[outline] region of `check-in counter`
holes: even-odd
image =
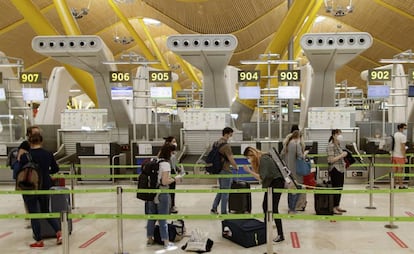
[[[76,143],[76,150],[78,157],[80,161],[80,174],[85,175],[110,175],[119,173],[119,169],[115,169],[109,166],[112,165],[119,165],[119,155],[121,150],[119,144],[113,142],[109,143],[82,142],[80,143]],[[104,178],[81,178],[80,180],[83,182],[95,182],[110,181],[114,178],[110,177]],[[106,167],[100,167],[95,165],[103,165]]]
[[[7,165],[8,163],[8,155],[12,149],[16,148],[21,144],[19,143],[4,143],[0,144],[0,182],[6,183],[10,183],[15,181],[13,178],[13,173],[9,165]]]

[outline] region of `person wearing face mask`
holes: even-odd
[[[238,167],[234,159],[231,147],[228,142],[231,138],[233,134],[233,129],[229,127],[225,127],[222,131],[222,137],[214,144],[220,146],[219,153],[221,154],[223,162],[223,167],[219,174],[232,174],[232,169],[231,171],[230,164],[234,169],[238,170]],[[214,200],[211,208],[210,213],[214,214],[218,214],[217,208],[221,201],[221,214],[227,214],[227,208],[229,193],[217,193]],[[232,178],[218,178],[219,186],[220,189],[230,189],[231,187]]]
[[[332,130],[327,149],[327,159],[329,164],[328,169],[331,182],[333,188],[343,190],[344,181],[345,163],[344,159],[348,153],[341,148],[340,143],[342,139],[343,141],[342,131],[338,129]],[[340,215],[347,210],[340,208],[341,194],[333,194],[334,198],[334,206],[333,210],[334,214]]]
[[[284,187],[285,181],[279,170],[277,170],[277,166],[269,154],[264,153],[257,149],[252,147],[248,147],[244,150],[243,154],[248,160],[251,165],[252,170],[247,165],[243,165],[245,172],[249,173],[255,178],[261,182],[262,188],[266,188],[270,187],[274,188],[283,189]],[[276,242],[280,242],[284,241],[283,227],[281,219],[274,219],[278,235],[273,241]],[[272,188],[272,213],[279,213],[279,204],[281,193],[279,192],[273,192]],[[265,215],[265,222],[268,209],[267,198],[267,193],[264,193],[264,196],[262,204],[263,211]]]
[[[180,172],[179,168],[177,168],[177,162],[176,152],[174,151],[171,156],[170,160],[171,168],[171,174],[175,174],[178,172]],[[174,146],[176,151],[178,146],[176,138],[172,136],[169,136],[164,138],[165,142],[164,144],[170,144]],[[178,213],[178,211],[175,202],[175,193],[170,193],[171,199],[171,204],[170,213]],[[169,189],[176,189],[176,182],[174,182],[169,185]]]
[[[392,163],[395,164],[404,164],[407,162],[406,153],[407,131],[407,125],[404,123],[402,123],[397,126],[398,130],[394,135],[394,148],[392,152]],[[404,185],[403,184],[403,178],[401,177],[395,177],[396,188],[404,189],[408,187]],[[403,167],[395,165],[392,169],[394,173],[403,173]]]

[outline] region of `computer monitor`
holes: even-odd
[[[386,85],[368,85],[367,98],[370,99],[379,99],[388,98],[390,95],[390,86]]]
[[[260,99],[260,87],[258,86],[240,86],[239,89],[239,98],[242,99]]]
[[[408,88],[408,97],[414,97],[414,85],[409,85]]]
[[[128,86],[124,87],[111,87],[111,96],[112,100],[132,100],[133,98],[133,90],[132,86]]]
[[[300,97],[300,87],[298,86],[279,86],[278,89],[278,98],[281,99],[299,99]]]
[[[22,93],[24,102],[25,101],[43,101],[44,99],[44,93],[43,88],[22,88]]]
[[[5,101],[6,99],[5,88],[0,88],[0,101]]]

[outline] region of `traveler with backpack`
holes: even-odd
[[[171,176],[171,167],[170,160],[172,155],[176,148],[173,144],[167,143],[162,146],[158,155],[157,161],[158,163],[158,172],[157,183],[160,189],[169,189],[169,185],[173,183],[181,177],[180,175],[173,178]],[[145,203],[145,214],[162,214],[169,215],[170,211],[171,197],[169,193],[158,193],[153,200],[147,201]],[[163,220],[158,220],[160,229],[161,238],[164,243],[164,249],[171,250],[177,248],[174,244],[169,241],[168,228],[166,219],[161,219]],[[154,232],[156,220],[147,220],[147,246],[151,246],[154,242]]]
[[[19,163],[20,168],[18,174],[22,170],[24,170],[26,166],[31,160],[36,164],[38,174],[38,185],[37,189],[42,190],[49,190],[52,186],[52,181],[50,175],[58,172],[59,168],[54,158],[52,153],[42,148],[43,137],[38,133],[29,136],[30,151],[21,155]],[[23,195],[23,198],[29,213],[50,213],[49,204],[49,195]],[[41,236],[41,229],[39,219],[31,219],[31,225],[33,233],[33,238],[37,241],[29,245],[33,248],[44,248],[44,243]],[[48,222],[56,232],[57,243],[58,245],[62,243],[62,235],[59,220],[55,218],[47,218]]]
[[[243,166],[244,170],[262,183],[262,188],[272,187],[272,213],[279,213],[279,204],[281,193],[279,192],[273,192],[273,188],[283,189],[285,184],[285,180],[279,170],[277,170],[276,165],[272,158],[269,154],[264,153],[257,149],[252,147],[248,147],[244,150],[243,154],[248,160],[251,165],[252,170],[246,165]],[[277,229],[278,236],[272,241],[276,242],[280,242],[284,241],[283,228],[281,219],[274,219],[275,224]],[[263,211],[265,215],[265,222],[268,209],[267,198],[267,193],[264,193],[264,196],[262,204]]]
[[[233,129],[229,127],[225,127],[222,131],[222,137],[217,141],[213,144],[212,151],[216,148],[218,151],[217,155],[220,157],[220,161],[222,162],[221,167],[217,169],[219,174],[232,174],[230,164],[234,169],[238,170],[238,167],[234,159],[231,147],[228,142],[231,138],[233,134]],[[227,205],[228,201],[229,193],[217,193],[213,202],[212,207],[210,211],[213,214],[218,214],[217,208],[221,201],[221,214],[227,214]],[[230,189],[232,180],[231,178],[219,178],[218,180],[220,189]]]
[[[180,172],[179,168],[177,168],[177,163],[178,163],[176,155],[176,151],[175,153],[174,151],[170,159],[171,169],[171,174],[175,174],[178,172]],[[174,136],[169,136],[164,138],[165,142],[165,144],[172,144],[177,150],[178,144],[177,146],[177,141]],[[178,213],[175,202],[175,193],[170,193],[171,199],[171,204],[170,213]],[[176,189],[176,183],[174,182],[169,185],[170,190],[171,189]]]
[[[404,167],[398,165],[406,164],[405,163],[407,162],[406,153],[407,131],[407,124],[403,123],[402,123],[397,126],[398,130],[393,136],[394,140],[393,144],[394,142],[392,153],[392,164],[395,164],[392,169],[394,173],[403,173]],[[403,184],[403,177],[395,177],[395,187],[401,189],[405,189],[408,187]]]

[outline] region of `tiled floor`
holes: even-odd
[[[399,228],[391,229],[383,227],[388,222],[340,221],[283,219],[283,223],[286,241],[272,245],[274,253],[316,253],[320,254],[345,253],[371,254],[408,253],[414,253],[414,222],[394,222]],[[83,219],[74,222],[74,229],[69,242],[69,253],[100,253],[118,253],[117,234],[117,221],[112,219]],[[30,249],[28,245],[32,242],[31,229],[25,229],[25,222],[20,219],[0,219],[0,247],[1,253],[40,253],[49,254],[64,253],[62,246],[55,246],[55,239],[45,240],[46,248],[39,250]],[[221,237],[221,220],[186,220],[186,225],[188,233],[197,228],[207,232],[214,243],[211,253],[224,253],[235,252],[256,254],[266,252],[266,245],[245,249]],[[180,253],[185,251],[180,249],[166,252],[159,246],[146,247],[145,226],[145,220],[124,220],[124,253]],[[389,194],[374,194],[374,205],[378,209],[370,210],[365,208],[369,203],[368,194],[348,194],[343,196],[342,206],[348,210],[346,215],[365,216],[389,216]],[[75,208],[72,213],[93,214],[105,214],[116,213],[116,198],[115,193],[89,193],[87,194],[75,194]],[[199,194],[181,193],[176,195],[179,214],[208,214],[215,193]],[[395,215],[408,217],[414,215],[414,193],[409,192],[395,194]],[[21,195],[3,194],[1,198],[0,214],[24,213]],[[144,210],[142,201],[136,199],[135,194],[126,192],[123,196],[123,213],[128,214],[142,214]],[[261,212],[262,193],[253,193],[253,213]],[[313,203],[313,195],[308,194],[308,205],[306,211],[302,214],[314,214]],[[77,185],[76,189],[112,188],[114,186],[92,185]],[[212,185],[179,185],[180,189],[202,188],[209,189]],[[283,193],[280,208],[282,213],[287,213],[287,195]],[[365,185],[346,185],[346,189],[365,189]],[[0,190],[12,190],[12,185],[1,185]],[[180,248],[189,238],[185,238],[176,244]],[[123,184],[122,188],[135,188],[135,185]]]

